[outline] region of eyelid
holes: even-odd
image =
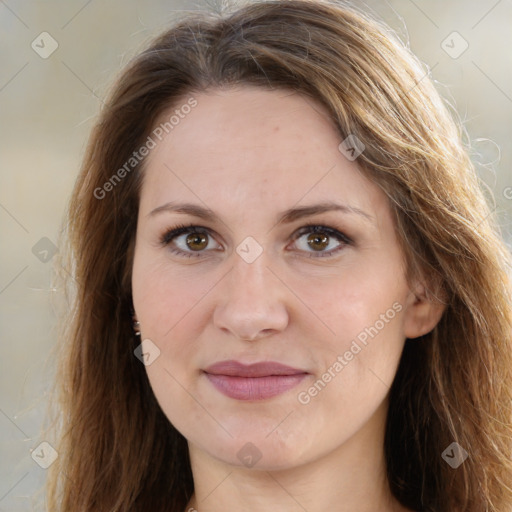
[[[346,243],[353,243],[352,239],[342,231],[334,227],[329,226],[324,224],[314,223],[309,223],[302,226],[295,231],[293,237],[294,240],[298,238],[304,234],[308,232],[322,232],[326,233],[335,238],[339,238]]]
[[[173,228],[167,229],[161,237],[161,243],[165,245],[170,244],[171,240],[185,233],[190,233],[194,232],[199,233],[205,233],[211,236],[211,230],[208,228],[199,226],[195,224],[180,224]]]
[[[292,242],[294,242],[305,234],[316,232],[326,233],[329,237],[337,239],[342,245],[338,247],[327,251],[299,251],[309,257],[317,258],[322,257],[329,257],[333,256],[346,246],[354,245],[353,240],[342,231],[334,227],[316,222],[312,222],[303,225],[292,233]],[[160,238],[160,245],[164,247],[168,246],[177,237],[187,233],[201,233],[215,239],[210,228],[203,227],[193,223],[188,224],[181,224],[167,230],[163,234]],[[209,251],[204,250],[195,252],[193,251],[184,251],[174,247],[170,252],[188,257],[201,257]]]
[[[174,239],[184,234],[191,233],[198,233],[205,234],[209,237],[215,239],[210,232],[213,230],[191,223],[189,224],[181,224],[167,230],[163,234],[160,238],[160,244],[163,248],[169,246]],[[175,248],[170,249],[171,252],[180,256],[191,258],[197,257],[195,258],[203,257],[207,251],[184,251],[181,249],[175,247]]]

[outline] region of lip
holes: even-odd
[[[205,375],[215,388],[228,397],[239,400],[264,400],[281,394],[296,386],[308,375],[306,371],[271,361],[262,362],[246,365],[234,360],[229,360],[213,364],[204,370]]]

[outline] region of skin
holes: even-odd
[[[144,339],[150,339],[161,353],[146,369],[154,393],[167,418],[187,438],[196,491],[186,509],[207,512],[231,510],[262,511],[405,511],[391,495],[386,478],[383,446],[389,387],[395,375],[406,337],[415,338],[432,330],[442,314],[442,308],[426,300],[422,283],[406,283],[404,260],[399,247],[388,201],[380,189],[360,172],[356,161],[349,161],[338,149],[341,139],[322,106],[296,93],[245,86],[194,94],[198,104],[148,155],[141,194],[132,280],[134,306]],[[242,402],[221,394],[202,373],[207,366],[228,358],[244,362],[277,361],[310,373],[298,386],[274,398]],[[299,392],[306,392],[350,347],[353,340],[396,304],[401,309],[306,405],[298,400]],[[277,218],[284,210],[326,201],[335,201],[361,210],[364,214],[330,211],[278,225]],[[328,235],[328,247],[308,246],[311,230],[294,239],[294,234],[307,223],[339,230],[354,242],[346,244]],[[151,211],[171,201],[192,203],[213,210],[221,220],[205,220],[190,214],[164,211],[151,215]],[[187,241],[187,232],[165,246],[159,240],[170,228],[190,223],[207,229],[207,244]],[[236,248],[250,235],[264,251],[251,264],[241,257]],[[248,442],[250,454],[262,456],[252,468],[243,464],[237,454]],[[197,256],[189,258],[171,253],[172,246]]]

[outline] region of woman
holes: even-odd
[[[59,460],[54,464],[49,496],[50,510],[103,511],[335,510],[468,512],[512,510],[512,371],[510,257],[496,230],[457,127],[416,59],[383,26],[340,4],[295,0],[248,4],[229,15],[196,14],[178,22],[131,62],[117,80],[93,132],[69,208],[69,258],[77,285],[61,372],[63,419]]]

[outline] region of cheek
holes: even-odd
[[[353,411],[352,418],[363,417],[383,400],[394,378],[405,339],[403,332],[403,312],[407,288],[398,268],[391,268],[376,263],[373,267],[369,265],[359,268],[353,267],[348,271],[332,277],[324,287],[301,285],[297,290],[316,313],[321,321],[315,329],[310,329],[307,338],[312,353],[318,356],[319,372],[315,377],[317,385],[305,389],[304,401],[315,401],[316,415],[327,406],[345,415],[348,407]]]
[[[143,251],[135,257],[133,271],[132,282],[134,306],[143,330],[144,336],[162,340],[167,339],[188,317],[197,315],[200,311],[197,307],[214,285],[216,281],[215,276],[210,273],[199,271],[199,266],[194,265],[186,266],[171,265],[165,258],[151,259]]]
[[[163,410],[170,414],[171,421],[179,420],[182,416],[180,411],[186,411],[188,417],[195,414],[201,415],[186,390],[193,390],[197,371],[197,362],[199,349],[197,341],[201,336],[208,314],[205,308],[205,297],[219,279],[207,272],[200,273],[199,266],[192,265],[188,267],[172,265],[163,258],[155,258],[141,250],[134,260],[132,283],[134,304],[141,327],[142,338],[152,340],[161,353],[152,365],[146,367],[147,374],[156,397]]]
[[[141,325],[142,337],[153,341],[160,351],[159,356],[146,370],[151,387],[161,408],[174,426],[183,433],[189,433],[190,424],[204,425],[204,412],[192,398],[195,394],[194,381],[197,370],[196,364],[198,347],[197,341],[204,326],[198,316],[205,314],[200,302],[211,287],[209,281],[192,276],[196,271],[191,265],[190,270],[172,266],[163,259],[151,259],[142,252],[134,260],[132,283],[134,306]]]
[[[311,332],[324,333],[319,348],[328,340],[333,349],[340,350],[353,339],[376,323],[379,330],[391,331],[390,324],[394,328],[402,321],[398,313],[404,300],[407,289],[398,266],[391,268],[387,265],[381,265],[377,262],[371,264],[367,261],[363,264],[342,268],[328,276],[303,279],[293,279],[292,275],[287,281],[304,306],[303,308],[304,319],[308,319]],[[388,314],[384,319],[385,330],[380,316]],[[304,324],[299,318],[298,322],[304,329]],[[312,324],[316,321],[317,327]],[[398,306],[392,307],[397,302]]]

